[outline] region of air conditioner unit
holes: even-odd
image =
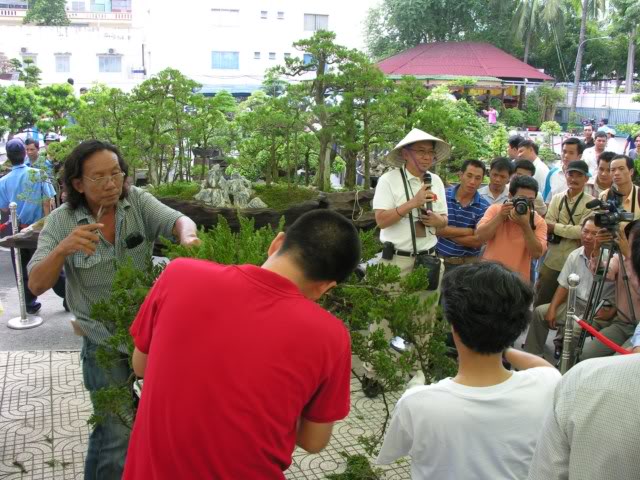
[[[109,54],[113,54],[115,53],[115,49],[111,48],[109,50],[108,48],[108,52]]]
[[[23,47],[20,49],[21,53],[27,53],[28,51],[29,50],[25,47]]]

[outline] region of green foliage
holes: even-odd
[[[45,111],[35,90],[16,85],[12,85],[8,87],[0,87],[0,131],[19,132],[31,126],[36,124],[40,117]]]
[[[636,94],[632,96],[632,102],[640,102],[640,94]]]
[[[465,100],[453,101],[445,99],[431,98],[431,96],[424,101],[415,115],[416,121],[414,126],[432,134],[448,142],[452,148],[452,156],[448,166],[450,170],[458,168],[463,161],[470,158],[486,158],[490,156],[490,152],[487,142],[490,132],[487,122],[478,116],[475,111]]]
[[[330,480],[379,480],[384,478],[382,469],[378,468],[373,468],[370,464],[369,460],[366,456],[358,454],[352,455],[344,452],[340,452],[341,456],[346,459],[346,468],[344,472],[337,474],[329,474],[325,477]]]
[[[543,84],[536,89],[532,96],[537,101],[539,109],[541,113],[541,122],[549,121],[553,120],[557,106],[566,99],[567,94],[566,89],[554,87],[548,84]]]
[[[157,186],[149,188],[149,192],[158,198],[174,198],[186,200],[192,200],[195,195],[200,191],[201,187],[200,183],[191,181],[177,181],[173,183],[163,183]]]
[[[61,134],[63,128],[68,124],[67,114],[76,108],[78,101],[74,93],[73,87],[67,83],[50,85],[42,88],[37,91],[40,103],[46,110],[46,115],[37,122],[37,126],[41,129],[47,131],[54,131]]]
[[[18,80],[24,82],[24,86],[27,88],[34,88],[39,86],[40,80],[41,69],[37,67],[32,59],[27,58],[22,61],[14,57],[10,62],[13,71],[18,72]]]
[[[560,159],[560,156],[553,150],[549,148],[543,147],[542,146],[539,150],[539,155],[538,155],[541,160],[548,164],[552,164]]]
[[[545,143],[550,147],[548,148],[553,149],[554,137],[560,134],[562,130],[560,125],[555,121],[547,121],[540,124],[540,129],[545,135]]]
[[[638,125],[634,123],[635,124],[617,124],[615,128],[618,133],[623,133],[627,135],[632,135],[630,136],[635,137],[639,132],[640,134],[640,125]]]
[[[271,185],[254,185],[255,195],[258,197],[271,208],[279,211],[283,211],[293,205],[317,198],[318,192],[309,188],[294,186],[279,184],[273,184]]]
[[[504,123],[508,127],[521,128],[525,126],[525,121],[526,119],[525,112],[517,108],[505,108],[500,115],[500,122]]]
[[[175,245],[166,240],[162,242],[165,247],[165,255],[171,259],[182,257],[205,259],[228,265],[235,264],[249,264],[260,265],[266,261],[268,248],[275,237],[277,231],[281,231],[284,227],[284,217],[282,217],[276,231],[269,226],[254,230],[255,220],[239,216],[240,230],[236,233],[232,232],[225,218],[218,215],[218,221],[215,227],[207,232],[199,231],[199,237],[202,243],[199,247],[186,247],[179,245]]]
[[[30,23],[41,26],[66,26],[70,23],[66,15],[65,6],[66,8],[66,0],[32,0],[29,2],[29,8],[24,19],[25,25]]]
[[[499,124],[492,130],[491,138],[489,143],[489,147],[491,152],[491,157],[504,156],[508,145],[508,132],[504,125]]]

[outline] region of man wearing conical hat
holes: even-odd
[[[436,229],[447,226],[447,207],[444,184],[438,175],[429,171],[435,162],[447,159],[450,155],[450,148],[447,143],[419,129],[413,129],[386,157],[387,162],[397,168],[386,173],[379,179],[373,200],[376,222],[381,231],[380,238],[382,243],[389,242],[393,244],[392,255],[386,254],[383,258],[401,269],[403,275],[411,271],[415,262],[415,253],[422,255],[434,255],[437,242]],[[412,219],[416,238],[416,252],[414,252],[411,227]],[[430,176],[430,189],[425,183],[424,178],[427,172]]]
[[[419,129],[414,129],[386,156],[386,161],[396,168],[382,175],[377,184],[372,204],[374,209],[376,222],[381,231],[380,239],[384,246],[382,257],[382,263],[399,266],[401,277],[411,272],[416,264],[416,260],[431,262],[431,266],[427,267],[431,272],[428,289],[437,291],[443,271],[440,261],[436,256],[436,229],[447,226],[447,205],[444,184],[438,175],[429,171],[435,162],[450,157],[450,146],[443,141]],[[366,375],[362,383],[365,396],[374,397],[380,392],[381,388],[370,365],[365,364]],[[388,337],[392,337],[385,320],[378,324],[373,324],[371,330],[383,328]],[[424,383],[424,376],[420,374],[415,384]],[[396,337],[393,342],[399,341],[403,343],[402,338]],[[421,301],[430,293],[423,292]]]

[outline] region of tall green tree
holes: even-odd
[[[24,82],[25,87],[32,88],[38,87],[40,83],[41,68],[37,67],[32,59],[27,58],[22,61],[16,58],[12,58],[9,62],[11,70],[18,73],[18,80]]]
[[[319,30],[311,37],[294,43],[294,48],[306,54],[306,58],[301,59],[294,57],[286,59],[286,66],[275,69],[278,73],[291,77],[302,77],[301,88],[305,90],[310,102],[311,117],[306,126],[316,135],[320,144],[320,148],[316,178],[316,186],[323,191],[328,191],[330,187],[330,163],[331,145],[333,138],[333,128],[337,113],[334,99],[340,88],[340,80],[337,68],[348,60],[350,51],[344,47],[335,43],[335,33],[327,31]]]
[[[629,94],[633,93],[633,76],[635,69],[635,64],[636,48],[639,38],[638,26],[640,23],[640,2],[637,0],[611,0],[613,11],[612,17],[616,19],[612,22],[614,30],[625,35],[628,39],[626,72],[625,81],[625,93]]]
[[[0,130],[4,129],[10,132],[16,133],[21,131],[36,124],[40,118],[46,111],[42,104],[35,90],[21,86],[16,85],[12,85],[8,87],[0,87]]]
[[[65,26],[70,24],[69,20],[66,14],[66,0],[32,0],[28,1],[29,7],[26,15],[24,19],[24,24],[33,24],[41,26]]]
[[[52,130],[59,134],[62,133],[62,129],[68,124],[68,114],[76,108],[78,101],[74,93],[73,87],[67,83],[50,85],[37,90],[37,94],[40,99],[41,104],[46,110],[45,116],[37,122],[39,128],[45,130]]]
[[[517,38],[521,40],[524,44],[523,61],[527,63],[531,49],[536,38],[557,36],[562,36],[564,9],[564,5],[563,0],[520,0],[513,17],[514,32]]]
[[[175,69],[168,68],[138,85],[132,92],[132,98],[135,108],[134,124],[139,134],[138,142],[140,146],[143,163],[149,168],[149,182],[156,187],[161,181],[167,181],[171,178],[183,179],[189,174],[190,164],[188,141],[192,124],[189,119],[189,107],[193,104],[194,90],[199,87],[198,83],[186,77]]]
[[[400,136],[403,129],[403,120],[397,107],[392,101],[391,94],[395,88],[393,82],[386,80],[383,73],[364,54],[352,53],[350,61],[340,66],[342,87],[340,107],[336,137],[341,146],[341,153],[346,163],[345,187],[352,188],[356,184],[356,162],[360,154],[364,168],[365,188],[370,188],[371,164],[372,151],[378,147],[386,146]]]

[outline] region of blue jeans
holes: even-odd
[[[85,463],[84,480],[120,480],[123,473],[130,433],[130,429],[114,416],[108,416],[91,432]],[[89,392],[93,404],[95,391],[105,387],[125,384],[132,373],[129,367],[127,358],[123,356],[117,365],[108,370],[101,368],[97,363],[95,355],[98,345],[84,337],[83,347],[81,353],[84,385]]]

